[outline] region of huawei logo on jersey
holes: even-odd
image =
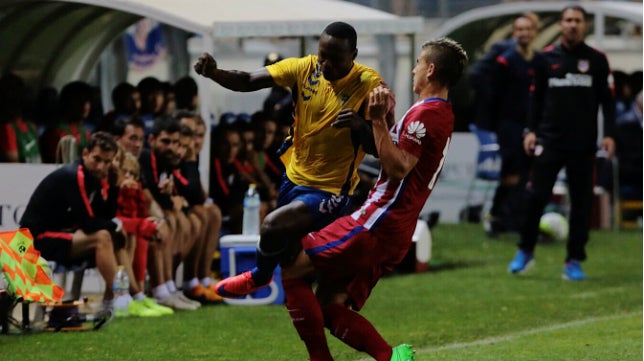
[[[413,121],[408,125],[407,130],[407,137],[419,143],[420,139],[424,137],[426,134],[426,129],[423,124],[419,121]]]

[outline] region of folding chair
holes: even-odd
[[[29,303],[36,303],[59,302],[64,292],[62,288],[56,285],[50,278],[51,271],[46,261],[33,246],[33,237],[27,228],[5,231],[0,231],[0,278],[4,277],[0,287],[5,292],[0,292],[0,323],[2,327],[1,333],[8,333],[9,325],[15,326],[22,332],[31,330],[29,318]],[[22,321],[13,318],[13,310],[18,304],[22,304]]]
[[[70,163],[76,161],[79,157],[77,151],[77,145],[76,138],[71,135],[64,135],[59,141],[57,145],[56,154],[56,164],[65,164]]]
[[[489,193],[497,184],[500,178],[501,160],[496,134],[494,132],[478,128],[475,124],[470,124],[469,129],[477,138],[479,145],[476,160],[476,168],[468,189],[466,196],[465,212],[461,216],[461,220],[466,221],[480,221],[481,212],[489,200]],[[482,181],[486,184],[483,193],[483,198],[480,203],[474,203],[476,199],[474,197],[477,192],[478,185],[476,181]]]

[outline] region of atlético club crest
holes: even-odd
[[[580,59],[578,62],[578,63],[577,67],[580,72],[585,73],[589,70],[589,60],[585,59]]]

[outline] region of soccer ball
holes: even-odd
[[[540,220],[539,227],[540,232],[547,238],[552,240],[559,241],[563,241],[567,239],[569,231],[569,226],[568,221],[562,214],[555,212],[548,212],[543,214]]]

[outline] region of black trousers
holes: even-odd
[[[545,207],[551,198],[552,190],[558,174],[562,167],[565,166],[570,200],[569,234],[567,244],[567,252],[566,261],[573,259],[582,261],[586,259],[585,246],[588,241],[591,221],[594,177],[594,154],[557,151],[544,147],[542,153],[534,158],[528,182],[525,188],[520,231],[521,238],[518,245],[522,249],[529,252],[533,252],[537,242],[539,229],[539,221]]]

